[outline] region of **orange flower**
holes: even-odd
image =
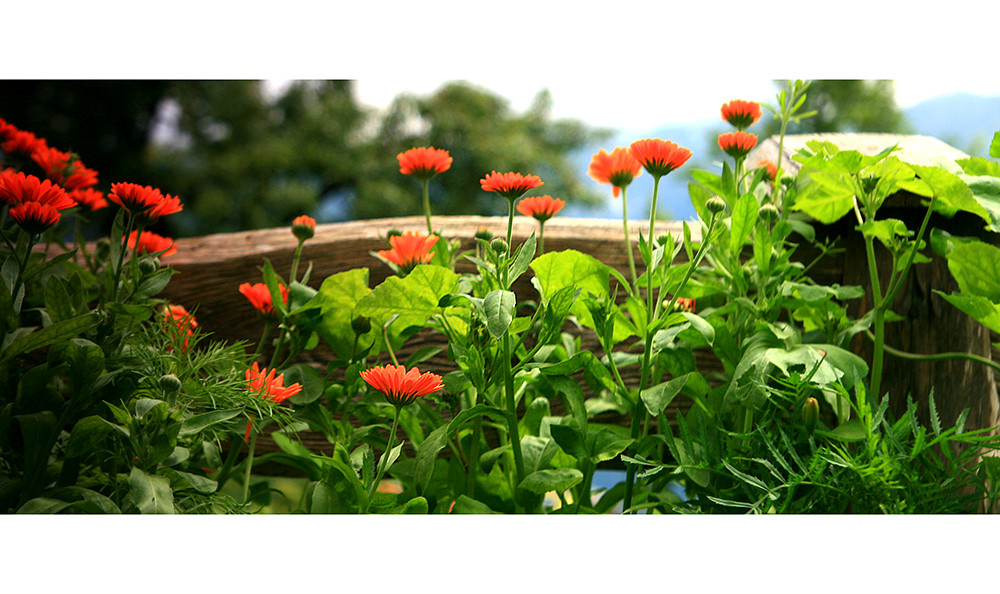
[[[663,176],[680,167],[691,157],[692,153],[689,149],[681,147],[674,142],[657,139],[643,139],[632,143],[629,148],[633,156],[649,173],[655,177]]]
[[[182,350],[186,353],[188,345],[188,338],[194,334],[194,329],[199,327],[195,317],[182,306],[178,305],[169,305],[163,309],[164,317],[164,327],[168,333],[185,336]],[[172,346],[167,348],[172,351]]]
[[[721,115],[723,120],[728,122],[739,130],[742,130],[749,127],[758,121],[762,114],[760,104],[755,102],[740,100],[733,100],[721,106]]]
[[[757,144],[758,138],[755,134],[740,131],[721,134],[718,138],[718,143],[720,148],[735,159],[740,159],[746,156]]]
[[[244,283],[239,286],[239,291],[246,296],[253,306],[263,318],[274,318],[275,312],[270,292],[266,284],[262,283],[257,283],[252,285],[248,283]],[[288,300],[288,294],[285,286],[279,284],[279,289],[284,303],[287,304]]]
[[[257,393],[263,398],[273,403],[278,404],[301,391],[302,387],[298,382],[287,387],[283,386],[283,373],[275,376],[276,370],[260,369],[255,361],[250,369],[245,372],[246,386],[248,390]]]
[[[432,147],[415,147],[397,155],[401,173],[406,175],[410,175],[422,181],[428,180],[449,169],[453,161],[447,150],[439,149]]]
[[[385,365],[384,367],[376,367],[360,372],[362,379],[377,390],[383,393],[388,401],[395,406],[400,407],[412,402],[415,398],[425,396],[443,388],[441,377],[431,372],[422,373],[415,367],[407,371],[404,366]]]
[[[20,227],[31,234],[39,234],[56,224],[60,220],[61,216],[58,210],[50,205],[37,202],[26,202],[16,205],[10,209],[10,214]]]
[[[139,238],[138,250],[136,244],[136,237],[139,231],[132,231],[127,240],[127,244],[128,248],[143,254],[158,252],[162,250],[168,250],[159,256],[164,257],[174,254],[177,250],[174,240],[148,231],[144,231]]]
[[[102,192],[89,188],[86,189],[80,189],[72,191],[69,195],[77,204],[88,207],[92,212],[108,206],[109,205]]]
[[[291,229],[294,236],[301,241],[305,241],[313,237],[315,232],[316,222],[313,218],[305,215],[301,215],[293,220]]]
[[[0,143],[7,141],[12,135],[19,130],[13,125],[7,122],[2,118],[0,118]]]
[[[769,160],[763,159],[756,164],[752,169],[763,168],[766,170],[766,176],[767,180],[772,182],[775,180],[777,173],[777,166],[773,162]]]
[[[141,218],[146,224],[163,216],[181,211],[183,207],[180,203],[179,199],[170,195],[163,195],[160,190],[147,186],[143,187],[132,183],[116,183],[111,185],[111,191],[108,195],[108,199],[124,208],[134,215]]]
[[[540,186],[544,184],[538,176],[532,175],[523,175],[519,173],[510,172],[501,174],[495,171],[493,171],[481,180],[481,188],[486,191],[496,192],[509,200],[515,200],[531,189]]]
[[[546,195],[536,197],[530,197],[522,199],[517,206],[518,212],[526,216],[530,216],[543,223],[556,214],[565,206],[565,201]]]
[[[684,298],[678,297],[675,303],[675,309],[694,313],[696,305],[696,298]]]
[[[609,183],[613,185],[613,197],[618,198],[621,189],[630,184],[634,179],[642,173],[642,166],[632,155],[628,148],[622,147],[617,147],[609,154],[603,149],[593,156],[588,171],[588,176],[600,183]]]
[[[381,250],[377,253],[383,258],[399,266],[408,271],[419,264],[430,262],[432,257],[431,250],[438,240],[437,234],[428,236],[413,232],[408,232],[401,235],[395,235],[388,237],[392,250]]]
[[[0,177],[0,200],[12,205],[34,202],[52,207],[57,210],[63,210],[77,205],[69,196],[64,189],[48,180],[42,180],[32,175],[26,175],[22,172],[12,173],[5,171]]]
[[[96,171],[85,167],[81,161],[74,159],[71,154],[53,148],[46,147],[38,149],[30,156],[46,173],[47,178],[69,191],[79,190],[96,185],[98,180]]]

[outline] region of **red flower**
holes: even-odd
[[[283,386],[283,373],[275,376],[276,370],[260,369],[255,361],[250,369],[245,372],[246,386],[248,390],[257,393],[263,398],[273,403],[278,404],[301,391],[302,387],[298,382],[287,387]]]
[[[720,134],[718,138],[718,143],[721,149],[734,158],[739,159],[744,157],[757,145],[758,137],[754,134],[741,131]]]
[[[163,309],[164,317],[164,326],[168,333],[173,333],[175,328],[177,335],[184,335],[184,341],[182,349],[186,353],[188,345],[188,338],[194,334],[194,329],[199,327],[195,317],[182,306],[178,305],[169,305]],[[172,351],[172,346],[167,348]]]
[[[14,173],[5,170],[0,176],[0,200],[12,205],[34,202],[52,207],[57,210],[63,210],[77,205],[69,196],[64,189],[48,180],[42,180],[32,175],[26,175],[22,172]]]
[[[77,204],[88,207],[92,212],[108,206],[109,205],[102,192],[90,188],[72,191],[69,195]]]
[[[740,100],[733,100],[721,106],[721,115],[723,120],[728,122],[739,130],[742,130],[749,127],[758,121],[762,114],[760,104],[755,102]]]
[[[689,149],[681,147],[674,142],[657,139],[643,139],[632,143],[629,148],[633,156],[653,177],[659,177],[679,168],[691,157],[692,153]]]
[[[588,171],[588,176],[600,183],[609,183],[613,185],[613,197],[618,198],[621,189],[630,184],[634,179],[642,173],[642,166],[626,147],[617,147],[609,154],[603,149],[593,156]]]
[[[22,131],[7,123],[7,128],[4,129],[5,138],[0,147],[6,153],[14,153],[29,156],[37,151],[47,149],[47,142],[42,138],[36,137],[33,133],[26,131]]]
[[[383,258],[399,266],[408,271],[419,264],[429,262],[432,258],[431,250],[439,239],[437,235],[428,236],[413,232],[408,232],[401,235],[395,235],[388,237],[392,250],[381,250],[377,253]]]
[[[515,200],[529,190],[544,184],[538,176],[532,175],[523,175],[519,173],[510,172],[501,174],[495,171],[493,171],[481,180],[481,188],[486,191],[496,192],[509,200]]]
[[[0,143],[7,141],[12,135],[18,131],[16,127],[11,124],[7,122],[2,118],[0,118]]]
[[[360,372],[361,378],[374,388],[384,394],[387,400],[395,406],[403,406],[412,402],[415,398],[425,396],[443,388],[441,377],[431,372],[422,373],[415,367],[407,371],[404,366],[385,365],[384,367],[376,367]]]
[[[313,218],[302,214],[294,219],[291,227],[293,235],[301,241],[305,241],[313,237],[315,232],[316,222]]]
[[[406,175],[410,175],[422,181],[428,180],[449,169],[453,161],[447,150],[439,149],[432,147],[415,147],[397,155],[401,173]]]
[[[162,250],[168,250],[159,256],[164,257],[169,256],[177,252],[176,243],[170,238],[166,237],[144,230],[139,238],[138,250],[136,244],[136,237],[139,231],[132,231],[127,240],[127,244],[128,248],[143,254],[158,252]]]
[[[85,167],[82,162],[77,159],[73,159],[72,155],[53,148],[45,147],[32,153],[31,157],[46,173],[47,178],[62,186],[68,191],[72,191],[90,187],[98,183],[97,171]]]
[[[121,206],[134,215],[143,219],[146,224],[163,216],[181,211],[183,207],[180,203],[179,199],[170,195],[164,195],[157,189],[147,186],[143,187],[132,183],[116,183],[111,185],[111,191],[108,195],[109,200]]]
[[[251,285],[248,283],[244,283],[239,286],[239,291],[246,296],[253,306],[259,312],[262,317],[269,318],[273,318],[275,314],[274,308],[270,292],[265,283],[258,283]],[[279,284],[279,289],[284,303],[287,304],[288,300],[287,288],[283,285]]]
[[[544,222],[559,212],[566,205],[564,200],[553,198],[549,195],[544,195],[537,197],[530,197],[522,199],[517,206],[518,212],[524,215],[533,217],[540,222]]]
[[[39,234],[56,224],[60,220],[61,216],[58,210],[54,207],[50,205],[37,202],[25,202],[10,208],[10,214],[20,227],[31,234]]]

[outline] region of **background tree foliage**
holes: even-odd
[[[894,85],[892,80],[835,80],[812,80],[801,112],[817,111],[815,116],[790,124],[787,133],[792,134],[859,132],[886,133],[908,133],[909,129],[902,111],[896,103]],[[779,133],[779,123],[771,117],[765,127],[764,137]],[[776,88],[784,88],[784,81],[775,81]]]
[[[0,86],[0,118],[46,138],[54,148],[79,151],[86,165],[98,170],[103,191],[119,180],[155,186],[183,198],[185,211],[162,222],[159,232],[181,236],[280,226],[304,212],[323,222],[421,213],[419,184],[399,172],[396,154],[417,145],[448,149],[455,160],[451,170],[432,181],[431,198],[435,214],[498,214],[507,207],[479,188],[479,180],[492,169],[537,174],[546,182],[541,191],[576,202],[593,203],[600,198],[583,184],[583,173],[570,165],[570,153],[606,138],[609,132],[591,129],[577,120],[552,120],[549,94],[543,90],[524,114],[513,113],[505,99],[485,89],[462,83],[448,83],[429,96],[399,96],[384,114],[358,104],[350,81],[295,81],[277,97],[269,97],[261,81],[1,81]]]

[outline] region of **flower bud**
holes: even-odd
[[[484,227],[480,227],[476,232],[474,237],[477,239],[481,239],[485,241],[491,241],[494,237],[492,232],[488,228]]]
[[[491,242],[491,246],[494,251],[498,254],[503,254],[507,252],[508,246],[505,240],[501,238],[496,238]]]
[[[780,214],[776,206],[769,203],[761,206],[758,212],[759,218],[769,224],[774,222],[779,218]]]
[[[300,242],[305,241],[313,237],[315,232],[316,223],[315,219],[305,215],[301,215],[293,220],[291,229],[293,234]]]
[[[371,324],[369,319],[363,316],[359,316],[352,319],[351,324],[352,329],[356,335],[360,336],[368,333],[371,329]]]
[[[727,207],[725,200],[718,196],[714,196],[711,198],[709,198],[705,205],[707,210],[714,215],[721,213],[725,211]]]
[[[168,394],[174,394],[180,391],[182,384],[178,377],[174,374],[165,374],[160,377],[158,381],[159,386],[164,393]]]
[[[139,260],[139,271],[145,276],[151,275],[158,270],[160,263],[157,258],[146,257]]]
[[[395,236],[402,236],[402,232],[399,230],[395,228],[393,228],[388,231],[386,236],[387,240]]]
[[[110,252],[110,243],[109,238],[103,237],[97,240],[96,247],[96,257],[98,260],[102,260],[108,257]]]
[[[657,245],[662,246],[667,245],[670,241],[671,238],[669,234],[662,234],[657,237]]]
[[[819,414],[819,404],[815,397],[810,397],[804,403],[802,412],[803,420],[809,433],[812,433],[816,425]]]

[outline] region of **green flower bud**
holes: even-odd
[[[175,374],[165,374],[160,377],[158,381],[159,386],[164,393],[169,394],[174,394],[180,391],[182,383]]]
[[[351,324],[352,329],[356,335],[360,336],[368,333],[371,329],[371,324],[369,318],[362,316],[360,316],[352,319]]]
[[[761,206],[758,212],[758,215],[760,219],[770,224],[777,220],[779,218],[780,214],[776,206],[769,203]]]
[[[667,245],[670,241],[671,238],[669,234],[661,234],[656,240],[658,245],[662,246]]]
[[[491,246],[494,251],[499,254],[503,254],[507,252],[508,246],[505,240],[501,238],[496,238],[491,242]]]
[[[108,238],[102,237],[97,241],[96,246],[96,256],[99,261],[105,259],[109,256],[110,250],[110,242]]]
[[[810,397],[804,403],[802,412],[803,420],[809,433],[812,433],[818,420],[819,412],[819,405],[816,398]]]
[[[397,236],[401,236],[402,232],[399,230],[395,228],[391,229],[387,232],[387,240],[392,237]]]
[[[314,218],[304,215],[294,218],[291,229],[293,234],[299,241],[303,242],[313,237],[315,232],[316,222]]]
[[[475,234],[475,239],[481,239],[485,241],[491,241],[494,236],[492,232],[486,227],[480,227]]]
[[[159,269],[160,261],[156,258],[145,257],[139,260],[139,269],[142,274],[146,276],[151,275]]]
[[[709,198],[705,205],[707,210],[714,215],[721,213],[725,211],[727,207],[725,200],[718,196],[714,196],[711,198]]]

